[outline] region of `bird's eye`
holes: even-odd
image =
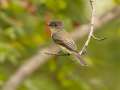
[[[51,27],[55,27],[59,26],[59,24],[55,22],[51,22],[47,25]]]

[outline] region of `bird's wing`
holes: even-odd
[[[71,38],[66,35],[66,37],[65,37],[62,35],[56,35],[58,36],[53,35],[53,37],[52,37],[55,43],[56,43],[68,49],[68,50],[77,52],[77,48],[75,43]]]

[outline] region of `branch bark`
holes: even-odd
[[[97,0],[90,0],[91,7],[92,11],[91,13],[91,17],[90,30],[87,41],[85,43],[82,49],[79,53],[80,53],[81,56],[82,54],[86,49],[87,48],[90,41],[93,35],[94,28],[95,20],[95,1]]]
[[[49,60],[49,58],[53,57],[51,55],[43,54],[41,53],[46,52],[50,50],[55,50],[53,51],[58,52],[59,50],[58,48],[53,45],[50,46],[41,50],[35,55],[26,61],[16,72],[12,75],[8,81],[7,80],[5,84],[2,89],[3,90],[16,90],[16,89],[21,83],[24,79],[30,75],[41,66]],[[97,19],[96,20],[95,26],[95,30],[111,20],[119,17],[120,15],[120,7],[116,7],[114,8],[110,11],[103,15]],[[76,40],[79,39],[86,35],[89,31],[89,24],[88,24],[81,26],[75,30],[75,31],[71,33],[71,35],[75,41]]]

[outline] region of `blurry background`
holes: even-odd
[[[59,19],[64,21],[65,27],[68,32],[74,31],[78,27],[84,24],[89,23],[91,10],[90,7],[89,0],[0,0],[0,87],[4,86],[5,81],[9,79],[12,74],[29,58],[36,54],[39,49],[46,47],[52,43],[50,36],[50,32],[47,26],[48,21],[54,19]],[[55,57],[51,58],[48,62],[41,67],[33,74],[29,77],[20,85],[18,90],[120,90],[120,18],[111,21],[106,24],[97,30],[95,34],[101,37],[103,36],[108,38],[105,40],[100,42],[98,41],[92,40],[89,45],[87,55],[83,58],[91,65],[88,68],[80,67],[73,62],[71,57]],[[97,17],[101,15],[116,6],[120,6],[120,0],[96,0],[96,13]],[[77,44],[80,49],[85,41],[87,37],[83,37],[81,40],[77,40]]]

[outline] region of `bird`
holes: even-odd
[[[80,56],[78,49],[77,51],[77,47],[74,41],[69,33],[64,29],[64,25],[62,21],[58,20],[53,20],[48,23],[48,27],[50,28],[51,33],[51,37],[55,44],[58,44],[56,45],[60,46],[61,49],[66,51],[71,55],[72,54],[80,64],[81,65],[83,66],[87,65],[85,61],[81,58],[81,54]]]

